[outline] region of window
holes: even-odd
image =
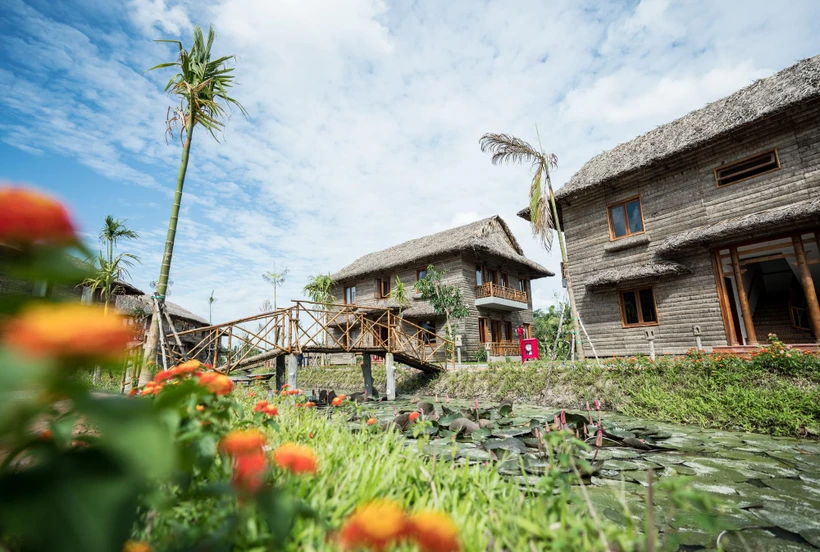
[[[491,269],[487,269],[485,273],[487,282],[491,282],[494,284],[498,284],[498,275],[496,271]]]
[[[487,331],[487,320],[484,318],[478,318],[479,340],[480,343],[485,343],[489,341]]]
[[[384,279],[376,279],[375,284],[376,299],[384,299],[389,297],[391,289],[391,280],[388,278]]]
[[[345,295],[345,304],[355,304],[356,300],[356,286],[351,286],[349,287],[345,287],[344,291]]]
[[[427,269],[425,268],[421,268],[423,269],[417,269],[416,273],[417,279],[416,277],[417,281],[418,281],[425,278],[427,273]]]
[[[511,321],[507,321],[505,322],[504,323],[504,340],[510,343],[513,339],[513,330],[512,323]]]
[[[476,285],[480,287],[483,283],[483,270],[481,266],[477,264],[476,269]]]
[[[522,278],[523,279],[519,279],[518,284],[518,289],[523,292],[526,293],[528,292],[528,282],[527,280]]]
[[[656,325],[658,321],[653,289],[651,288],[633,290],[625,291],[620,292],[620,301],[622,320],[622,325],[625,327],[631,326]]]
[[[608,218],[610,234],[610,240],[618,239],[645,232],[644,231],[642,212],[640,198],[635,197],[608,207]]]
[[[426,321],[421,323],[421,328],[427,331],[421,332],[422,343],[427,344],[436,344],[436,334],[435,336],[436,328],[434,321]]]
[[[776,150],[771,150],[754,156],[719,167],[715,171],[715,179],[718,187],[724,186],[762,174],[779,169],[780,167],[779,158]]]
[[[501,281],[500,285],[503,287],[509,287],[509,278],[507,274],[503,273],[501,275]]]

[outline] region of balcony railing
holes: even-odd
[[[526,292],[520,290],[507,287],[491,282],[486,282],[476,288],[476,298],[496,297],[497,298],[524,303],[528,303],[528,297]]]
[[[520,355],[520,349],[518,343],[512,342],[495,342],[489,343],[490,347],[490,356],[498,357],[499,356],[516,356]]]

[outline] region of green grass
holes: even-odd
[[[397,368],[397,388],[399,393],[432,395],[449,393],[450,397],[496,401],[509,397],[524,403],[571,409],[583,408],[586,401],[600,400],[604,408],[630,415],[663,421],[696,424],[703,427],[793,436],[816,433],[820,427],[820,372],[816,356],[804,355],[787,364],[764,355],[751,360],[717,355],[688,355],[675,358],[660,358],[655,363],[647,358],[613,359],[600,366],[593,362],[556,364],[550,373],[550,363],[496,363],[485,369],[449,371],[435,378],[426,378],[417,371],[407,368]],[[321,387],[354,390],[362,388],[361,370],[355,366],[300,369],[299,386],[307,388]],[[385,377],[384,368],[374,364],[373,373],[377,388],[383,392]]]

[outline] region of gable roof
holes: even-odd
[[[410,240],[390,248],[364,255],[331,276],[335,281],[339,281],[421,262],[439,256],[469,250],[491,253],[526,267],[533,279],[553,275],[549,270],[524,256],[521,247],[504,221],[497,215],[485,219],[423,237]]]
[[[562,200],[588,189],[605,183],[633,171],[646,168],[670,157],[692,150],[741,127],[813,99],[820,97],[820,55],[803,60],[765,79],[761,79],[729,96],[711,103],[678,119],[660,126],[628,142],[623,143],[592,158],[577,171],[565,185],[556,191],[556,199]]]

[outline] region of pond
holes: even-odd
[[[721,529],[707,530],[693,513],[677,513],[669,520],[668,496],[655,488],[657,526],[674,535],[682,550],[715,549],[716,540],[722,529],[730,529],[719,541],[725,550],[780,551],[820,550],[820,442],[705,429],[697,427],[657,422],[602,411],[603,447],[595,453],[595,447],[584,457],[593,462],[594,472],[585,479],[587,495],[597,513],[622,524],[624,520],[624,502],[635,522],[642,526],[645,518],[648,473],[651,468],[657,481],[685,475],[691,487],[719,498],[722,505],[718,516]],[[429,418],[439,418],[428,431],[432,438],[424,450],[461,463],[500,462],[498,469],[529,489],[546,465],[538,449],[533,427],[543,431],[545,422],[555,427],[555,409],[517,404],[510,408],[480,404],[477,417],[484,427],[470,434],[451,425],[453,420],[475,411],[474,403],[461,400],[435,402],[434,398],[400,397],[393,403],[364,403],[365,409],[383,423],[393,420],[395,415],[418,410],[418,400],[434,403],[435,411]],[[589,444],[595,445],[596,427],[587,423],[589,413],[585,411],[566,411],[566,425],[583,437],[583,425],[587,428]],[[599,419],[594,409],[591,413],[594,423]]]

